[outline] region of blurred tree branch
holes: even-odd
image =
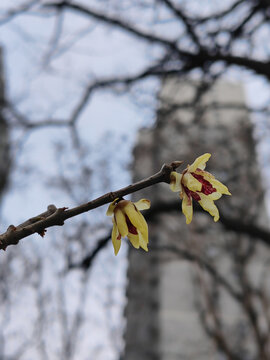
[[[219,221],[224,228],[229,231],[232,231],[238,234],[245,234],[249,236],[250,242],[260,241],[261,242],[268,247],[270,247],[270,232],[263,228],[254,224],[245,224],[241,219],[231,218],[223,214],[220,210],[220,217]],[[80,262],[74,263],[70,261],[68,265],[68,269],[72,269],[79,268],[87,270],[91,267],[94,260],[99,253],[107,244],[111,239],[111,231],[107,235],[97,240],[97,244],[95,245],[94,249],[89,252]],[[155,203],[149,210],[145,211],[144,216],[147,221],[153,221],[155,217],[162,213],[177,212],[179,213],[180,209],[180,202],[176,200],[177,201]],[[201,212],[208,216],[202,209],[201,207],[194,204],[194,210],[197,212]],[[189,257],[193,259],[192,253]],[[189,256],[185,255],[185,260]]]
[[[119,28],[148,42],[160,44],[173,52],[178,56],[180,61],[179,66],[179,71],[186,67],[190,70],[193,70],[197,68],[203,68],[207,65],[220,61],[224,61],[228,65],[236,65],[254,71],[259,75],[263,75],[270,80],[270,62],[257,60],[250,57],[235,56],[227,51],[226,48],[223,50],[212,45],[202,47],[195,52],[190,52],[180,48],[177,43],[177,39],[173,40],[168,39],[149,33],[147,33],[127,23],[122,19],[108,16],[93,9],[77,4],[72,4],[67,1],[63,1],[58,3],[45,3],[44,8],[68,9],[96,19],[114,27]],[[179,10],[173,7],[175,13],[177,12],[178,18],[181,13],[180,17],[187,24],[190,19]],[[256,10],[261,10],[261,6],[257,6],[252,14],[252,16],[256,14]],[[172,4],[167,1],[162,1],[165,3],[172,9]],[[193,39],[195,35],[194,28],[192,29]],[[188,27],[190,33],[190,24]],[[196,36],[196,41],[198,44],[198,40]]]

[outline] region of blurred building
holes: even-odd
[[[150,198],[153,205],[163,202],[179,201],[179,211],[162,212],[149,220],[150,252],[130,250],[129,261],[126,316],[127,324],[125,336],[126,344],[124,360],[173,360],[266,359],[266,346],[264,336],[267,329],[262,303],[256,304],[253,288],[262,286],[266,300],[270,300],[269,281],[265,273],[269,251],[249,236],[228,230],[220,223],[215,223],[208,213],[195,212],[191,225],[186,225],[184,216],[181,212],[181,204],[177,193],[172,193],[166,184],[154,186],[134,196],[136,200],[142,197]],[[233,196],[224,196],[216,203],[223,214],[245,223],[267,225],[263,191],[249,116],[245,108],[244,88],[239,84],[219,82],[211,86],[190,81],[184,81],[174,77],[164,80],[160,94],[160,106],[155,127],[140,131],[134,153],[134,181],[141,179],[159,171],[163,163],[169,163],[175,160],[184,160],[186,165],[192,163],[196,157],[208,151],[213,155],[207,165],[207,169],[228,186]],[[212,267],[218,273],[213,274],[197,261],[197,257]],[[221,284],[218,274],[229,284]]]

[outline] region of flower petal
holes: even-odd
[[[219,181],[215,179],[213,179],[210,181],[212,185],[216,190],[222,194],[231,195],[231,194],[226,186]]]
[[[117,205],[116,203],[115,205],[116,201],[120,198],[116,198],[112,203],[111,202],[107,210],[106,215],[108,216],[112,216],[115,208]]]
[[[147,253],[148,251],[148,246],[147,248],[148,240],[148,232],[146,237],[145,233],[143,236],[143,234],[139,232],[139,239],[140,247],[143,248]]]
[[[201,191],[202,187],[202,183],[200,182],[189,173],[188,172],[184,174],[182,180],[183,184],[190,190],[194,192],[199,191]]]
[[[138,201],[134,203],[134,204],[138,210],[144,210],[149,209],[151,204],[150,200],[144,199],[142,199]]]
[[[182,179],[182,174],[176,173],[178,172],[173,171],[172,173],[171,171],[170,178],[171,179],[170,186],[171,190],[174,192],[182,191],[181,181]]]
[[[193,215],[193,211],[192,198],[189,198],[185,192],[183,192],[182,195],[183,196],[182,203],[182,211],[186,218],[186,224],[189,224],[192,220]]]
[[[210,153],[206,153],[195,159],[195,160],[192,164],[188,166],[188,171],[191,172],[196,172],[194,171],[198,168],[202,170],[204,170],[206,166],[206,162],[208,161],[211,156],[211,154]]]
[[[132,224],[134,225],[136,229],[142,232],[146,225],[147,228],[147,224],[144,218],[140,212],[136,208],[132,202],[129,202],[125,207],[123,210],[125,212],[129,219]]]
[[[231,194],[226,186],[216,179],[215,178],[213,175],[206,171],[199,171],[201,170],[194,172],[199,175],[202,175],[205,180],[209,181],[216,190],[222,194],[231,195]]]
[[[214,192],[206,196],[209,198],[207,199],[213,200],[217,200],[222,197],[222,194],[218,192]],[[199,195],[201,195],[200,193]]]
[[[147,245],[148,243],[148,225],[144,217],[141,213],[139,213],[139,217],[142,219],[140,219],[141,223],[140,227],[137,228],[139,233],[142,236],[144,243],[145,241]]]
[[[133,246],[134,248],[138,249],[140,247],[139,236],[138,234],[136,235],[129,233],[128,232],[128,236],[127,234],[129,240]]]
[[[116,225],[121,235],[121,237],[123,237],[127,236],[128,232],[128,227],[126,221],[125,214],[124,214],[122,209],[120,209],[116,208],[114,213]]]
[[[214,179],[215,179],[214,175],[213,175],[210,173],[204,170],[202,170],[198,168],[197,168],[195,172],[194,172],[195,174],[203,176],[205,180],[211,181],[209,180]]]
[[[209,212],[209,214],[213,216],[215,222],[219,220],[219,213],[218,209],[211,198],[210,199],[210,195],[200,194],[201,198],[201,199],[199,202],[199,203],[204,210],[208,212]]]
[[[120,235],[117,228],[115,221],[113,219],[113,226],[112,233],[111,238],[112,236],[112,241],[114,249],[115,256],[116,255],[117,255],[121,246],[121,236],[119,240],[119,235]]]
[[[136,227],[138,231],[139,239],[139,245],[146,251],[148,251],[147,245],[149,241],[148,238],[148,226],[146,221],[142,214],[138,211],[137,214],[136,218],[137,220],[140,219],[140,225],[139,223]]]

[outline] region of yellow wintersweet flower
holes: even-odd
[[[189,224],[192,220],[193,212],[192,199],[198,201],[202,208],[213,216],[215,222],[219,220],[219,211],[213,201],[219,199],[224,194],[231,195],[227,187],[220,182],[211,174],[205,171],[206,163],[212,155],[209,153],[205,153],[199,157],[180,174],[176,172],[172,172],[170,186],[172,191],[176,192],[180,191],[180,197],[182,200],[182,211],[186,218],[186,223]]]
[[[150,201],[146,199],[142,199],[134,203],[130,201],[126,200],[119,200],[117,197],[109,206],[106,215],[108,216],[112,216],[113,227],[112,232],[112,241],[114,248],[115,256],[118,253],[121,245],[121,238],[127,236],[133,246],[136,248],[142,247],[146,251],[148,251],[147,245],[148,243],[148,227],[146,222],[143,216],[139,210],[144,210],[150,208]]]

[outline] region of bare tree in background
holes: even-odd
[[[0,118],[0,160],[4,155],[4,161],[0,161],[0,189],[5,186],[9,167],[7,135],[8,127],[15,132],[30,133],[37,129],[52,127],[64,132],[73,144],[70,149],[65,148],[66,139],[56,150],[59,166],[58,177],[52,180],[47,178],[46,182],[64,190],[71,202],[77,204],[88,199],[94,191],[87,191],[92,185],[93,169],[101,174],[103,169],[88,165],[87,150],[85,157],[82,136],[78,125],[91,105],[91,101],[103,91],[111,92],[115,97],[128,93],[139,109],[154,107],[158,88],[158,81],[171,74],[180,78],[193,77],[203,84],[197,92],[197,98],[181,107],[193,108],[207,90],[216,80],[234,76],[252,82],[263,79],[265,88],[269,93],[270,68],[269,49],[269,26],[270,6],[269,1],[241,0],[229,2],[175,1],[168,0],[144,1],[92,1],[87,5],[83,2],[62,1],[58,2],[23,1],[17,6],[9,5],[1,12],[0,23],[3,30],[10,26],[20,34],[22,41],[39,53],[39,74],[65,78],[65,85],[72,83],[73,87],[67,101],[59,90],[50,89],[55,103],[34,88],[24,86],[29,98],[42,98],[42,105],[34,112],[15,97],[7,96],[1,100],[1,111],[5,116]],[[3,300],[1,304],[3,317],[1,321],[0,354],[4,359],[33,357],[44,359],[60,358],[71,359],[91,357],[87,349],[91,348],[91,356],[97,359],[116,358],[121,348],[121,326],[117,328],[115,320],[110,321],[105,343],[103,332],[98,335],[97,345],[89,343],[87,316],[93,319],[87,312],[91,305],[89,298],[94,293],[89,280],[91,267],[98,253],[103,261],[116,263],[106,252],[100,253],[110,239],[109,223],[92,223],[86,218],[79,218],[62,230],[56,229],[48,242],[33,242],[30,250],[22,245],[9,250],[1,255],[2,291]],[[204,303],[197,303],[205,330],[221,346],[226,347],[216,331],[219,327],[218,309],[213,302],[215,298],[215,283],[225,281],[215,276],[210,291],[203,277],[199,277],[195,280],[201,284]],[[109,54],[105,52],[106,44],[103,49],[105,58],[102,71],[92,69],[91,45],[95,49],[97,33],[100,29],[106,33],[108,43],[116,36],[123,36],[125,43],[138,50],[142,61],[135,67],[137,52],[124,53],[124,60],[114,57],[119,50],[111,48]],[[251,319],[257,341],[265,353],[265,340],[261,338],[259,327],[254,316],[251,298],[258,299],[268,307],[269,293],[257,294],[250,286],[244,266],[252,250],[234,256],[241,256],[241,265],[237,270],[247,301],[242,303]],[[259,115],[263,120],[258,128],[264,137],[268,137],[269,94],[265,94],[265,101],[257,106],[245,106],[248,112]],[[240,232],[259,232],[264,242],[269,244],[269,235],[265,229],[250,227],[240,219],[227,219],[223,217],[224,227],[238,226]],[[24,325],[30,331],[23,333],[16,321],[25,306],[23,299],[27,299],[30,292],[31,296],[26,302],[28,307],[36,309],[25,313]],[[77,59],[84,52],[89,66],[84,63],[76,73],[70,73],[68,65]],[[48,23],[49,34],[43,43],[35,25],[29,19],[40,21],[41,27]],[[116,294],[110,287],[108,273],[106,288],[112,304],[117,303],[120,291]],[[101,146],[105,151],[105,157],[118,148],[108,149],[105,140]],[[110,189],[110,181],[104,178],[104,192]],[[59,69],[59,59],[67,59],[68,64]],[[172,103],[168,105],[168,114],[179,105]],[[74,168],[72,175],[62,172],[63,168]],[[70,295],[69,288],[74,295],[75,304],[69,304]],[[207,312],[212,318],[211,327],[204,316]],[[54,332],[62,339],[58,344],[54,343]],[[238,104],[225,104],[228,109],[237,108]],[[215,103],[208,105],[216,109],[223,105]],[[106,68],[113,62],[115,68],[110,71]],[[61,164],[61,151],[67,154]],[[227,358],[238,358],[228,351]],[[198,113],[204,110],[201,106],[194,108]],[[185,254],[186,259],[194,260],[191,255]],[[102,299],[103,294],[95,294],[97,298]],[[47,256],[43,257],[45,247]],[[104,348],[111,352],[109,356]],[[195,259],[198,264],[202,259]],[[56,103],[59,111],[55,111]],[[65,160],[71,155],[70,161]],[[119,334],[116,341],[115,333]],[[14,302],[17,307],[14,312]]]
[[[2,52],[0,48],[0,195],[6,187],[10,166],[9,146],[9,142],[8,125],[4,116],[3,109],[5,105],[5,86],[3,66]]]

